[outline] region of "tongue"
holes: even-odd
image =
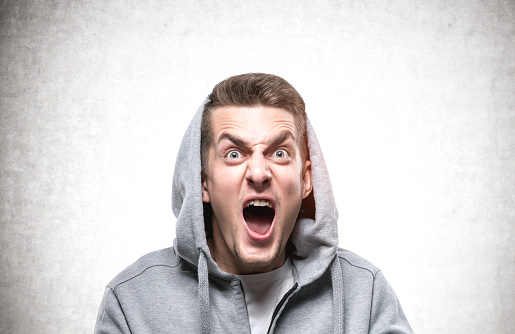
[[[244,218],[249,229],[258,234],[263,235],[267,233],[270,228],[273,221],[274,215],[274,210],[267,207],[252,207],[252,206],[245,209],[243,213],[244,214]]]

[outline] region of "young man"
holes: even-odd
[[[282,78],[265,74],[246,74],[229,78],[218,84],[196,114],[185,135],[178,154],[173,183],[173,211],[177,218],[176,238],[173,247],[146,255],[121,273],[107,286],[95,329],[96,333],[341,333],[413,333],[395,295],[379,270],[365,260],[350,252],[338,248],[337,227],[337,212],[323,156],[312,128],[306,119],[304,102],[295,89]]]

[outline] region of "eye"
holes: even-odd
[[[288,157],[288,154],[286,150],[281,149],[274,151],[273,156],[273,157],[279,159],[283,159]]]
[[[234,151],[230,151],[227,155],[226,154],[227,158],[232,159],[237,159],[241,158],[241,153],[238,151],[232,150]]]

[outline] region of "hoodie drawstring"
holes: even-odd
[[[333,288],[333,302],[334,308],[333,313],[333,317],[334,325],[333,323],[334,334],[344,333],[344,316],[343,312],[344,308],[343,283],[342,273],[339,258],[340,257],[336,256],[331,266],[331,272]]]
[[[199,251],[198,266],[198,297],[200,312],[200,317],[201,333],[206,334],[211,333],[210,322],[209,294],[209,285],[208,274],[207,261],[205,255],[202,251]]]

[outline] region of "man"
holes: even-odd
[[[178,220],[174,247],[148,254],[119,274],[106,288],[95,329],[96,333],[360,333],[413,333],[393,291],[377,268],[351,252],[338,248],[337,227],[337,212],[323,156],[312,128],[306,118],[304,101],[291,85],[279,77],[265,74],[246,74],[226,79],[217,85],[197,113],[184,136],[177,159],[173,184],[173,210]]]

